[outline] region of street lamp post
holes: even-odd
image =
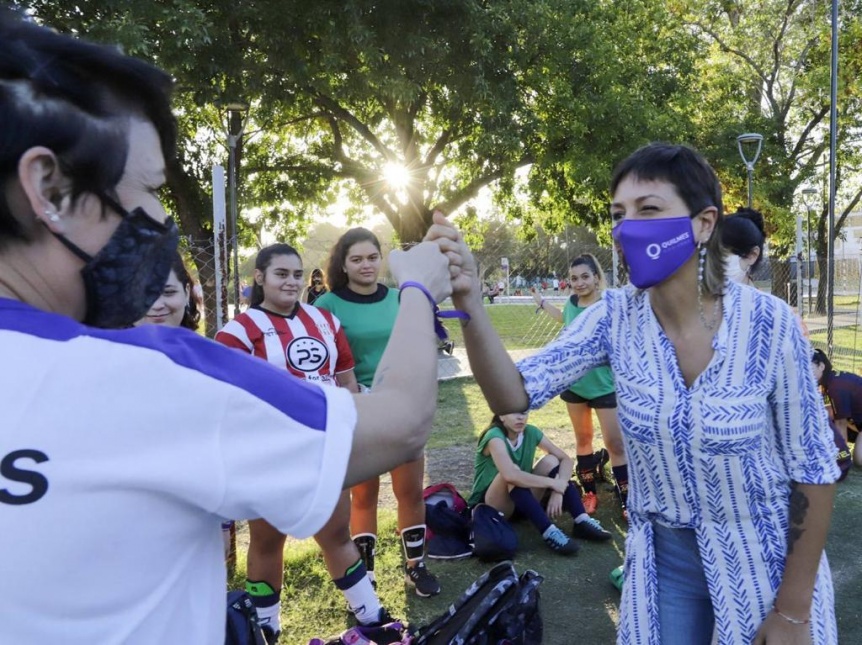
[[[231,241],[233,252],[234,307],[234,317],[239,313],[240,301],[240,292],[238,246],[238,211],[237,188],[238,171],[237,148],[243,134],[246,116],[248,111],[248,105],[241,102],[236,102],[225,105],[228,116],[229,178],[229,185],[231,216]]]
[[[807,238],[806,273],[808,284],[808,308],[809,318],[812,314],[813,310],[812,290],[811,257],[812,242],[811,235],[811,218],[814,200],[817,195],[817,190],[812,187],[807,187],[802,189],[802,196],[803,202],[806,208]]]
[[[738,150],[747,170],[748,182],[748,207],[751,208],[753,201],[753,176],[754,166],[760,155],[762,147],[763,137],[760,133],[745,133],[737,137]],[[746,153],[746,146],[755,146],[755,153],[750,159]]]

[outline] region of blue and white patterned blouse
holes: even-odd
[[[652,534],[652,521],[672,527],[695,529],[715,614],[718,644],[750,643],[771,607],[783,573],[787,543],[789,483],[829,484],[837,480],[836,450],[810,367],[810,348],[791,309],[775,297],[729,282],[724,299],[723,320],[713,340],[714,357],[690,388],[686,386],[673,348],[650,307],[648,293],[631,287],[606,291],[601,301],[590,307],[541,352],[517,363],[533,408],[539,408],[596,365],[610,364],[616,380],[619,419],[629,464],[630,485],[627,505],[630,517],[618,643],[658,645],[657,589]],[[831,575],[824,553],[818,570],[811,612],[812,642],[822,645],[837,643]]]

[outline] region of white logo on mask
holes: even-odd
[[[645,251],[647,255],[650,259],[654,260],[658,259],[661,253],[661,247],[656,243],[652,243],[646,247]]]

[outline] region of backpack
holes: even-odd
[[[227,612],[225,645],[266,645],[263,633],[259,624],[257,612],[251,598],[248,593],[242,590],[228,591],[227,598]]]
[[[502,514],[492,507],[486,504],[477,504],[473,509],[472,517],[473,549],[473,554],[482,561],[495,562],[514,558],[518,545],[517,535],[512,527]]]
[[[405,637],[404,625],[398,621],[375,627],[355,626],[345,631],[339,636],[333,639],[327,640],[316,638],[309,641],[308,645],[402,645],[410,642],[409,637]]]
[[[443,615],[415,632],[412,645],[519,645],[540,645],[542,638],[542,621],[539,609],[539,586],[544,579],[534,571],[527,571],[519,578],[511,562],[503,562],[496,565],[473,583],[448,609]]]
[[[426,487],[422,495],[425,500],[426,518],[426,553],[429,558],[438,559],[457,559],[472,556],[470,541],[470,521],[466,502],[452,484],[444,483]]]

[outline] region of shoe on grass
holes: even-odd
[[[424,561],[420,561],[413,566],[405,565],[405,579],[408,584],[414,587],[416,594],[421,597],[429,597],[439,594],[441,589],[437,578],[427,570]]]
[[[261,629],[266,645],[276,645],[279,639],[280,635],[280,631],[275,631],[270,627],[266,625],[262,625]]]
[[[542,535],[545,542],[552,550],[562,555],[576,555],[580,549],[580,545],[577,541],[570,538],[560,529],[555,525],[551,524]]]
[[[612,534],[603,528],[599,521],[591,517],[580,522],[574,523],[572,530],[572,536],[579,539],[594,541],[606,541],[612,538]]]
[[[598,498],[596,494],[592,492],[588,492],[583,494],[582,498],[582,502],[584,506],[586,513],[590,515],[594,514],[596,512],[598,504]]]
[[[611,582],[616,589],[621,592],[624,582],[624,567],[621,565],[611,571],[609,577]]]

